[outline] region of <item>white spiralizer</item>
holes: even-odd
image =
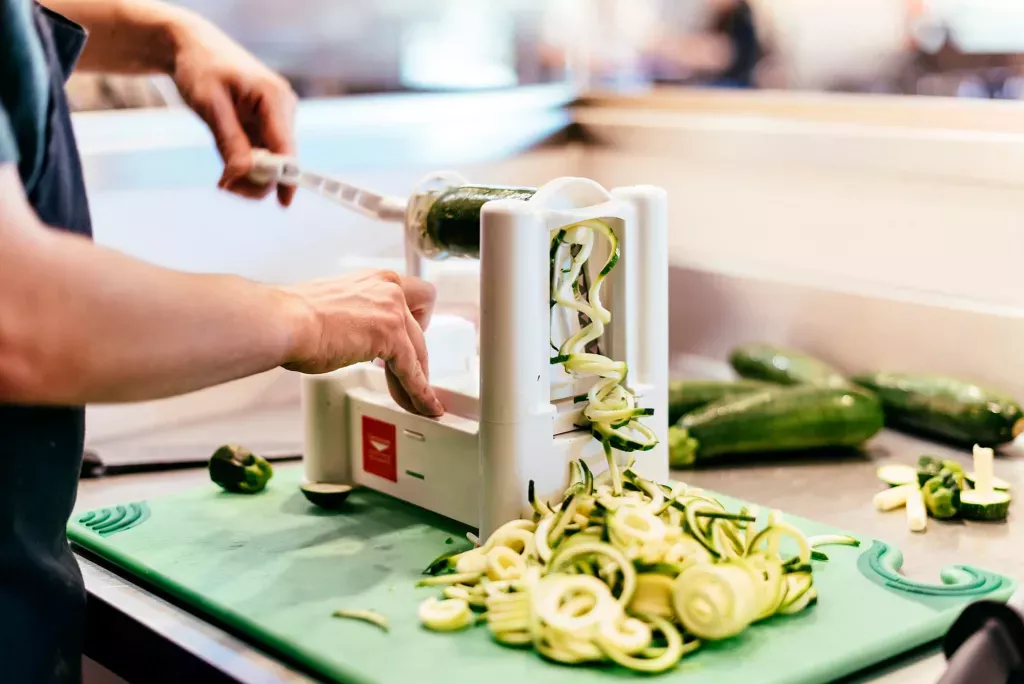
[[[654,450],[633,452],[636,471],[647,479],[664,482],[669,478],[667,439],[668,317],[667,200],[664,190],[649,186],[622,187],[609,191],[590,179],[560,178],[543,185],[529,200],[500,199],[483,205],[480,223],[480,335],[469,321],[441,320],[427,331],[431,383],[447,410],[439,420],[410,414],[393,401],[387,389],[384,368],[378,363],[357,364],[328,374],[303,376],[302,407],[305,424],[304,468],[306,481],[366,486],[479,529],[480,539],[527,511],[528,481],[533,480],[539,497],[559,497],[568,484],[569,462],[583,458],[596,474],[607,469],[602,445],[585,429],[578,429],[583,405],[573,398],[588,391],[593,378],[575,379],[551,361],[553,350],[579,323],[551,311],[549,262],[552,230],[587,219],[603,219],[619,237],[620,259],[602,287],[602,298],[613,318],[599,340],[602,355],[628,363],[628,384],[641,408],[653,408],[656,413],[643,419],[660,440]],[[599,242],[587,264],[592,281],[607,257],[606,245]],[[419,254],[406,233],[406,259],[411,271],[418,272]],[[384,220],[393,220],[395,212],[389,209]]]

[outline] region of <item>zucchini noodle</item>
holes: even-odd
[[[592,376],[598,377],[585,396],[587,404],[582,413],[593,435],[604,444],[608,462],[613,460],[612,450],[628,451],[653,449],[658,441],[653,431],[637,419],[651,412],[638,408],[635,395],[624,386],[628,371],[626,363],[612,360],[602,355],[586,352],[587,345],[601,337],[611,320],[611,314],[600,301],[603,282],[619,260],[619,242],[613,230],[606,222],[594,219],[552,231],[551,258],[551,307],[584,315],[588,322],[559,346],[551,363],[560,363],[573,378]],[[609,256],[585,297],[581,292],[578,283],[595,246],[597,235],[609,243]],[[621,483],[616,478],[617,470],[613,470],[613,489],[615,493],[621,492]]]
[[[688,632],[701,639],[710,640],[721,640],[737,635],[751,624],[762,606],[756,596],[757,580],[747,567],[727,561],[716,564],[694,565],[676,577],[673,595],[675,613]]]
[[[419,617],[422,623],[430,629],[437,631],[456,631],[468,627],[473,621],[473,614],[467,601],[460,599],[449,599],[439,600],[432,597],[424,602],[419,609]]]
[[[642,673],[669,671],[704,642],[731,639],[761,620],[802,612],[817,601],[810,562],[813,542],[771,510],[760,528],[753,511],[732,512],[705,492],[676,482],[671,488],[648,482],[627,467],[608,478],[622,487],[618,494],[578,462],[572,465],[570,485],[559,502],[539,500],[531,493],[533,520],[514,520],[499,529],[479,547],[431,563],[421,585],[440,587],[445,601],[431,596],[420,608],[421,623],[435,631],[455,631],[483,621],[496,642],[507,646],[532,649],[547,660],[574,665],[608,662]],[[814,537],[814,544],[856,544],[856,540],[845,537]]]
[[[657,438],[639,419],[651,412],[637,407],[637,397],[625,386],[627,365],[584,350],[602,335],[612,316],[601,304],[601,285],[618,260],[618,241],[610,226],[592,219],[553,232],[551,251],[551,304],[585,323],[559,347],[552,363],[561,363],[570,375],[597,377],[587,394],[575,399],[588,402],[582,412],[591,434],[603,444],[608,470],[595,477],[583,460],[570,464],[569,485],[559,501],[543,500],[530,481],[527,496],[533,519],[510,521],[469,552],[443,555],[429,565],[419,586],[435,586],[444,598],[430,597],[420,606],[419,619],[428,630],[455,631],[483,622],[496,642],[515,648],[531,648],[545,659],[566,664],[612,663],[634,671],[653,674],[670,670],[704,642],[732,639],[757,622],[802,612],[817,601],[810,562],[821,558],[814,545],[857,543],[848,537],[822,536],[809,539],[771,510],[759,527],[757,510],[730,511],[705,491],[676,481],[668,485],[646,481],[633,470],[632,461],[620,466],[613,453],[653,449]],[[610,256],[584,296],[578,282],[599,236],[610,243]]]

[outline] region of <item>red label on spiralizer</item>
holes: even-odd
[[[363,468],[365,472],[397,483],[397,451],[396,426],[364,415],[362,419],[362,446]]]

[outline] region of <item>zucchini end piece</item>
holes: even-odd
[[[922,490],[926,507],[930,515],[937,520],[947,520],[956,517],[959,510],[961,493],[955,477],[948,470],[944,470],[937,475],[927,481]]]
[[[881,465],[876,471],[877,477],[883,482],[891,487],[893,487],[909,484],[918,480],[917,470],[909,466],[900,464]]]
[[[669,428],[668,440],[670,465],[675,468],[682,468],[691,467],[696,463],[699,443],[696,439],[690,436],[687,429],[673,426]]]
[[[341,508],[347,500],[353,489],[351,486],[325,483],[304,483],[300,487],[301,492],[310,503],[318,507],[329,510],[335,510]]]
[[[1011,501],[1011,497],[1005,492],[994,490],[987,494],[980,493],[976,490],[969,490],[962,493],[960,499],[960,513],[963,518],[974,521],[996,522],[1005,520],[1008,514]]]
[[[997,477],[992,477],[991,482],[992,488],[998,491],[1009,491],[1011,488],[1011,484]],[[972,471],[964,474],[965,480],[973,487],[975,487],[976,479],[976,474]]]
[[[254,494],[262,491],[273,476],[273,469],[269,462],[241,446],[232,444],[220,446],[213,454],[208,462],[208,471],[212,481],[226,491],[243,494]]]

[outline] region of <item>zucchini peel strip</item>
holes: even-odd
[[[390,632],[390,627],[386,618],[381,614],[371,610],[343,610],[335,610],[332,616],[336,618],[351,619],[366,622],[376,626],[386,633]]]

